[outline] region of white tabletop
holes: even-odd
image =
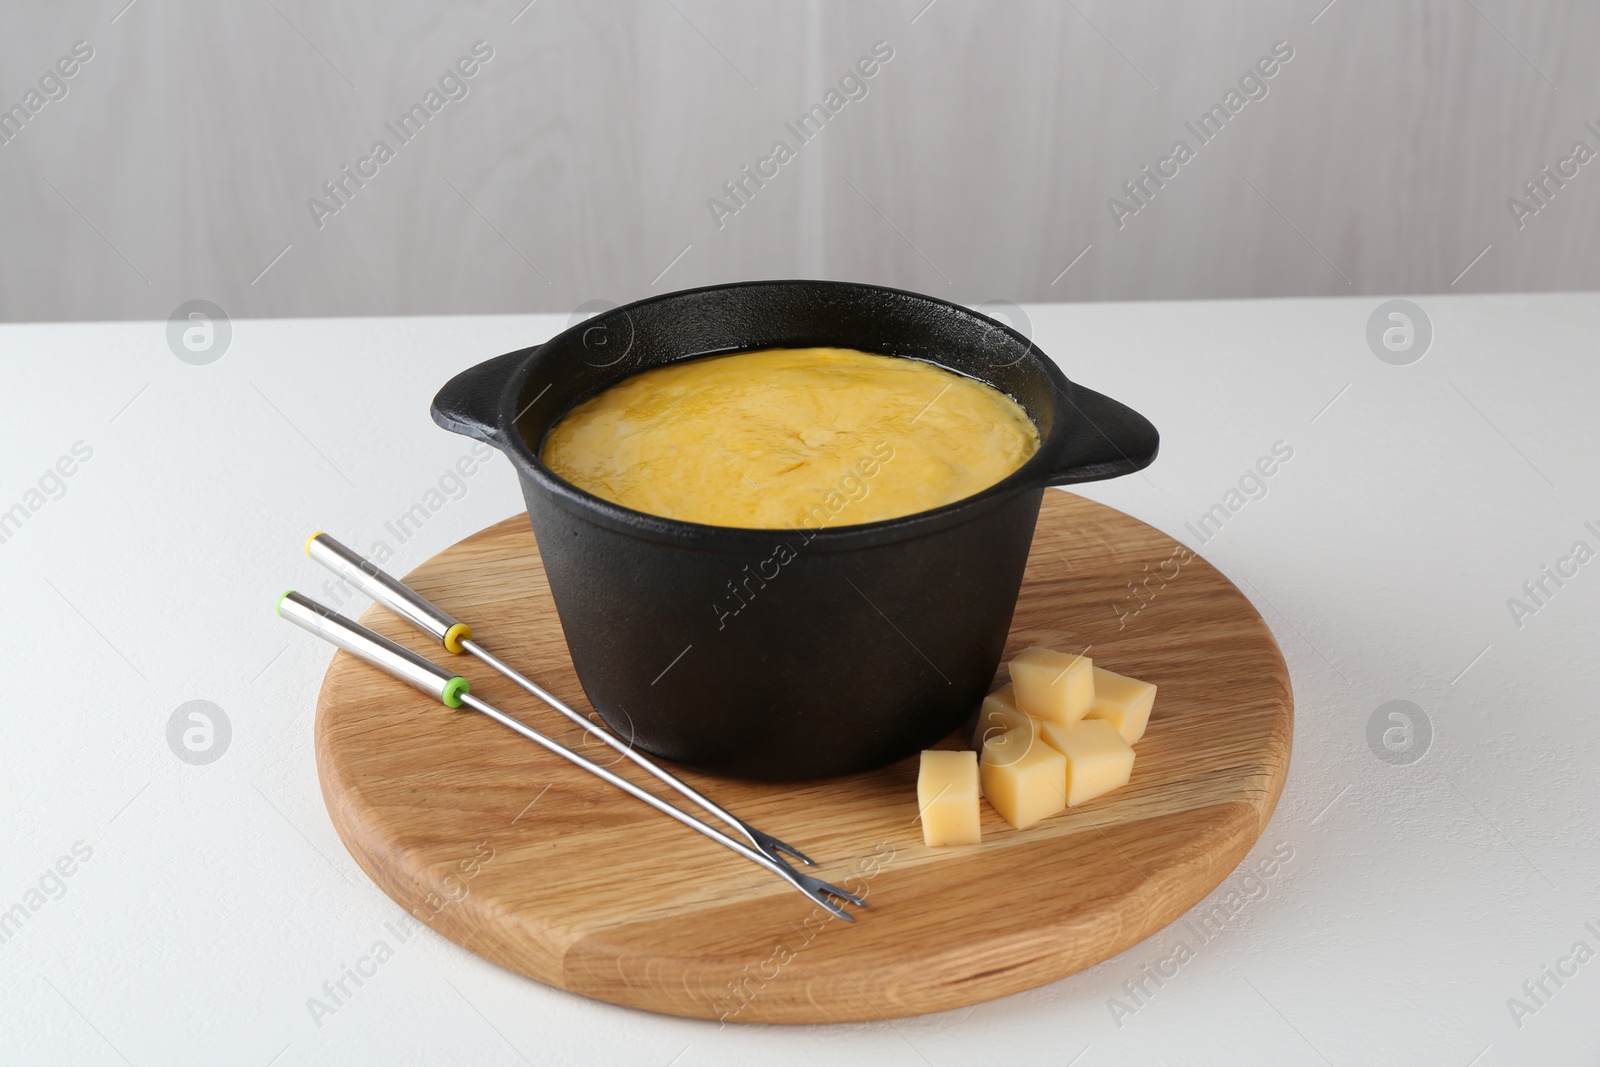
[[[1293,766],[1278,810],[1252,857],[1188,918],[1104,964],[1034,992],[932,1017],[838,1027],[725,1027],[625,1010],[549,989],[483,961],[425,929],[402,940],[388,924],[402,915],[346,855],[321,804],[311,745],[313,702],[330,650],[273,617],[275,596],[292,585],[317,595],[325,575],[299,552],[307,532],[325,528],[355,546],[387,541],[396,574],[522,506],[509,465],[498,456],[449,495],[428,496],[471,445],[428,420],[430,396],[457,369],[545,338],[566,323],[561,316],[235,321],[227,351],[207,366],[179,361],[161,323],[0,326],[8,409],[0,429],[0,567],[9,604],[0,621],[11,681],[0,753],[0,1061],[9,1064],[631,1063],[648,1065],[998,1062],[997,1055],[1050,1064],[1591,1064],[1600,1045],[1600,856],[1595,725],[1600,552],[1599,295],[1420,296],[1434,336],[1424,358],[1405,366],[1379,360],[1366,337],[1377,299],[1029,306],[1034,339],[1077,380],[1136,406],[1162,430],[1162,455],[1148,472],[1083,490],[1188,542],[1235,580],[1268,619],[1291,665],[1297,709]],[[191,699],[220,707],[208,751],[203,731],[169,745],[169,720]],[[1251,498],[1227,494],[1279,441],[1293,453]],[[324,989],[384,941],[375,974],[334,1003]],[[1215,504],[1242,504],[1204,544],[1190,525]],[[386,525],[420,501],[430,516],[403,541]],[[1411,728],[1378,709],[1395,700],[1414,703]],[[1244,877],[1277,849],[1271,877]]]

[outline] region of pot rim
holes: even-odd
[[[501,384],[489,442],[511,458],[523,481],[568,512],[609,529],[648,540],[713,551],[740,549],[768,552],[774,539],[796,534],[805,538],[805,551],[841,551],[902,541],[975,520],[1018,494],[1056,484],[1113,477],[1142,469],[1155,459],[1154,447],[1147,456],[1132,458],[1112,443],[1122,460],[1082,468],[1069,478],[1061,476],[1064,442],[1074,430],[1072,412],[1087,419],[1082,401],[1093,399],[1123,407],[1071,381],[1049,355],[1008,324],[939,297],[868,283],[807,279],[772,279],[717,284],[665,293],[618,306],[574,324],[540,344],[509,354],[518,362]],[[970,323],[1003,332],[1046,377],[1055,403],[1050,427],[1029,459],[1001,480],[967,497],[918,512],[872,522],[818,528],[752,528],[709,525],[649,514],[604,499],[564,479],[549,468],[519,430],[517,405],[545,347],[580,336],[600,319],[701,294],[731,290],[795,286],[886,294],[934,305]],[[965,370],[926,359],[919,360],[999,389]],[[696,358],[756,350],[748,346],[690,356]],[[552,428],[582,400],[578,400],[549,423]],[[873,353],[903,358],[919,359],[890,351]]]

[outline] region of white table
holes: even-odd
[[[1084,490],[1197,546],[1253,599],[1276,631],[1293,673],[1298,716],[1290,783],[1252,862],[1277,847],[1293,857],[1261,884],[1233,874],[1198,913],[1237,893],[1204,942],[1182,923],[1091,970],[1034,992],[934,1017],[828,1028],[723,1027],[623,1010],[548,989],[484,962],[425,929],[402,941],[387,924],[401,914],[345,854],[321,805],[310,742],[313,701],[330,650],[273,617],[272,602],[289,585],[320,595],[324,575],[299,552],[306,533],[323,528],[356,545],[387,539],[397,573],[522,505],[508,464],[498,456],[403,541],[385,526],[426,496],[471,444],[431,425],[427,402],[449,374],[563,327],[561,316],[235,322],[222,359],[199,367],[174,358],[163,323],[0,326],[8,409],[0,434],[0,507],[26,511],[0,547],[8,609],[0,617],[11,689],[0,748],[0,1006],[0,1063],[266,1064],[602,1062],[641,1064],[966,1064],[1003,1054],[1051,1064],[1592,1064],[1600,1047],[1600,961],[1570,959],[1576,941],[1600,952],[1599,750],[1594,726],[1600,561],[1586,563],[1518,621],[1506,602],[1580,540],[1600,550],[1600,436],[1595,423],[1600,295],[1418,297],[1434,328],[1431,351],[1408,367],[1379,361],[1365,339],[1375,299],[1033,306],[1034,338],[1078,380],[1137,406],[1162,430],[1163,454],[1148,472]],[[1368,740],[1368,719],[1389,700],[1413,701],[1433,724],[1427,755],[1409,765],[1380,760]],[[210,764],[184,762],[169,748],[168,720],[190,699],[223,708],[232,740]],[[1281,440],[1294,455],[1204,546],[1188,527]],[[393,955],[317,1020],[307,1003],[382,940]],[[1124,989],[1183,943],[1193,952],[1174,977],[1135,1002]],[[28,493],[81,440],[71,475]],[[1533,991],[1545,966],[1577,973]]]

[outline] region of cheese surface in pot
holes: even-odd
[[[691,360],[651,369],[620,382],[571,410],[548,434],[540,457],[555,474],[599,497],[644,513],[708,525],[763,529],[813,529],[861,524],[912,514],[960,500],[999,482],[1029,459],[1040,445],[1036,428],[1018,403],[990,386],[924,362],[839,348],[767,349]]]

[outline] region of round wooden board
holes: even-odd
[[[1046,984],[1106,959],[1154,933],[1198,902],[1238,864],[1264,829],[1286,779],[1291,747],[1292,697],[1285,663],[1268,627],[1239,590],[1209,565],[1149,525],[1067,492],[1047,491],[1005,655],[1036,644],[1089,653],[1099,665],[1156,683],[1160,692],[1128,786],[1019,833],[984,804],[982,845],[931,850],[922,844],[915,791],[916,758],[868,775],[809,784],[748,783],[683,772],[684,778],[748,821],[812,854],[821,876],[869,897],[854,925],[831,917],[779,880],[480,715],[453,713],[341,651],[321,686],[315,747],[325,802],[346,848],[385,893],[434,930],[489,960],[553,986],[614,1003],[682,1016],[752,1022],[818,1023],[880,1019],[952,1009]],[[580,710],[589,708],[571,665],[531,531],[520,515],[470,536],[408,574],[407,583],[474,627],[478,640]],[[373,609],[361,621],[436,660],[450,659],[488,701],[596,759],[614,754],[469,657],[454,658],[385,611]]]

